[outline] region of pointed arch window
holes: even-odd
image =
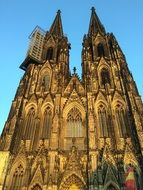
[[[82,119],[81,114],[77,108],[72,108],[68,114],[67,119],[67,125],[66,136],[69,137],[81,137],[83,136],[82,125]]]
[[[19,165],[18,168],[16,168],[14,173],[12,177],[12,178],[11,188],[9,189],[14,190],[20,190],[22,186],[24,174],[24,169],[22,165]]]
[[[106,56],[105,55],[104,47],[102,43],[100,43],[97,45],[97,49],[98,57]]]
[[[38,184],[36,185],[31,189],[34,190],[42,190],[42,189]]]
[[[115,109],[115,114],[118,127],[120,137],[123,137],[127,135],[126,125],[125,122],[126,124],[125,117],[125,113],[123,108],[122,105],[118,104]]]
[[[110,76],[109,71],[105,68],[104,67],[101,71],[101,85],[104,85],[108,83],[109,85],[110,83]]]
[[[47,51],[46,58],[48,60],[52,60],[53,58],[53,48],[51,47],[49,47]]]
[[[31,139],[32,135],[34,134],[35,120],[35,110],[32,106],[32,109],[31,107],[26,117],[26,123],[25,138],[27,139]]]
[[[107,112],[104,106],[102,105],[100,105],[98,109],[98,116],[99,120],[100,134],[101,137],[109,137],[108,125],[108,121]]]
[[[46,93],[49,89],[50,83],[50,78],[49,73],[46,73],[43,77],[43,84],[44,90]]]
[[[47,107],[44,112],[43,121],[43,127],[42,134],[42,138],[47,138],[45,139],[49,138],[50,131],[52,124],[52,111],[50,107]]]

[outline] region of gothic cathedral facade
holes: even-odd
[[[143,104],[132,75],[129,69],[124,55],[114,35],[106,32],[98,17],[94,8],[92,8],[88,34],[84,35],[82,46],[82,76],[80,80],[75,68],[72,75],[69,68],[69,56],[70,44],[63,31],[60,11],[58,11],[54,21],[49,31],[45,32],[38,28],[31,34],[31,43],[26,58],[20,67],[25,72],[20,82],[0,139],[0,190],[108,190],[122,190],[126,189],[131,190],[143,190]]]

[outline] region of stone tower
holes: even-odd
[[[97,15],[94,8],[92,8],[88,34],[84,35],[82,53],[82,77],[80,80],[74,68],[73,74],[70,73],[69,66],[69,54],[70,44],[63,31],[60,11],[58,11],[50,30],[46,32],[38,27],[32,32],[30,46],[26,58],[20,67],[25,72],[20,82],[7,120],[0,139],[0,190],[90,190],[124,190],[126,185],[129,189],[143,190],[143,186],[142,182],[143,176],[143,104],[132,75],[129,69],[124,55],[114,35],[106,32]]]

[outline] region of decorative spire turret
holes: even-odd
[[[92,10],[90,21],[89,29],[88,34],[91,36],[97,33],[98,32],[102,33],[102,34],[106,33],[105,29],[97,15],[95,11],[95,9],[93,6],[91,10]]]
[[[61,16],[61,11],[59,10],[58,9],[57,14],[53,23],[51,27],[49,32],[54,35],[59,37],[63,37],[63,30]]]

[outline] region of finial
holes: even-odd
[[[91,8],[92,12],[95,12],[95,7],[93,7]]]
[[[59,10],[58,9],[57,14],[60,14],[61,12],[61,10]]]
[[[76,67],[74,67],[73,69],[74,75],[76,72]]]

